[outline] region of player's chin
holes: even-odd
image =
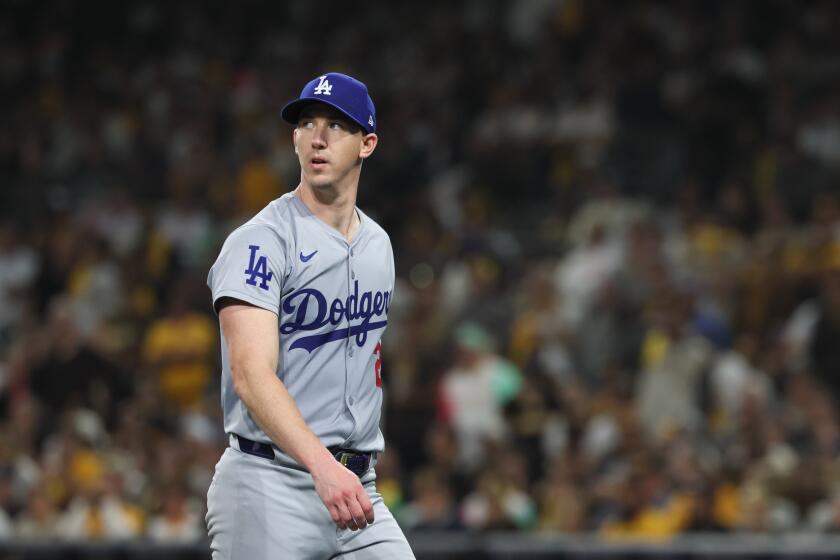
[[[308,181],[311,186],[315,188],[326,188],[330,186],[334,183],[332,177],[326,174],[313,174],[308,176]]]
[[[336,179],[335,173],[324,171],[306,173],[309,184],[314,187],[328,187],[334,184]]]

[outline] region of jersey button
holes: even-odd
[[[348,401],[351,406],[355,404],[355,400],[353,396],[350,396],[348,400]]]
[[[355,279],[355,272],[351,270],[351,278],[354,279]]]
[[[354,256],[354,251],[351,247],[350,252],[350,256]]]
[[[352,357],[354,354],[354,350],[352,346],[351,346],[348,351],[349,356]]]

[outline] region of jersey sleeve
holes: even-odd
[[[225,242],[216,261],[212,266],[208,275],[207,282],[212,294],[213,310],[218,312],[217,305],[220,299],[226,297],[234,298],[279,314],[280,301],[286,272],[288,245],[278,232],[266,225],[246,225],[232,232]]]

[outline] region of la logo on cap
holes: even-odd
[[[324,75],[319,78],[319,82],[315,89],[314,89],[313,93],[317,95],[331,95],[332,86],[326,78],[328,76]]]

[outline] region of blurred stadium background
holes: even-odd
[[[391,232],[399,279],[384,351],[386,452],[379,465],[379,488],[417,548],[418,558],[802,558],[808,553],[834,557],[840,528],[840,174],[840,3],[828,1],[431,0],[424,2],[95,2],[7,0],[0,10],[0,558],[207,558],[203,515],[206,489],[227,438],[220,432],[218,331],[203,283],[224,236],[262,206],[297,184],[298,168],[278,108],[317,72],[338,69],[368,82],[381,122],[380,147],[363,174],[359,204]]]

